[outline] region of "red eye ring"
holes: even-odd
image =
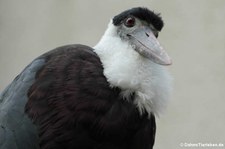
[[[126,27],[133,27],[135,24],[135,18],[133,17],[128,17],[125,21],[125,23],[124,23]]]

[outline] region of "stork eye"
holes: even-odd
[[[135,19],[136,18],[130,17],[126,19],[125,23],[124,23],[126,27],[133,27],[135,24]]]

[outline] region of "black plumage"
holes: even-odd
[[[130,9],[123,12],[117,15],[113,18],[113,24],[117,26],[121,24],[127,17],[132,16],[137,18],[143,21],[145,21],[149,24],[151,24],[160,32],[164,25],[164,23],[161,17],[160,18],[160,14],[155,13],[152,11],[146,8],[139,7],[135,7],[135,8]]]
[[[18,115],[18,118],[26,117],[23,125],[29,128],[27,134],[21,134],[17,135],[21,129],[17,124],[13,127],[9,127],[9,123],[16,123],[17,120],[8,121],[4,123],[0,123],[2,131],[1,135],[7,138],[1,142],[1,149],[6,149],[15,148],[10,146],[11,142],[18,144],[24,144],[16,148],[23,149],[37,148],[40,144],[40,149],[73,149],[77,148],[82,149],[135,149],[140,147],[142,149],[151,149],[154,143],[155,127],[155,119],[153,115],[149,119],[147,114],[140,115],[135,105],[121,98],[119,88],[111,88],[103,74],[103,69],[98,56],[94,53],[92,48],[81,45],[68,45],[56,49],[39,57],[35,60],[16,78],[5,92],[1,95],[1,99],[7,100],[11,97],[7,91],[13,91],[15,99],[19,101],[23,100],[19,112],[23,111],[24,105],[26,114]],[[28,83],[22,83],[24,74],[30,76]],[[0,113],[4,113],[5,106],[4,101],[1,101]],[[36,126],[32,126],[31,121],[27,118],[26,113],[35,125]],[[17,111],[7,111],[12,113],[12,115],[16,115]],[[12,136],[5,136],[8,132],[12,133]],[[30,75],[36,73],[35,78]],[[9,106],[7,110],[13,110]],[[28,100],[26,96],[28,91]],[[36,136],[36,131],[39,137]],[[27,137],[22,136],[27,135]]]

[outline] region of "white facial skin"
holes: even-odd
[[[118,25],[118,34],[121,38],[125,40],[129,40],[130,39],[128,35],[135,31],[136,29],[144,26],[149,28],[154,31],[155,35],[157,36],[159,35],[157,35],[158,33],[158,32],[152,25],[147,23],[148,22],[142,21],[136,18],[131,16],[132,17],[129,17],[124,20],[123,21],[119,27]],[[128,26],[125,24],[129,23],[129,22],[132,18],[133,20],[134,21],[132,26]]]

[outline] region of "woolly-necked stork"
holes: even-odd
[[[110,22],[106,31],[99,42],[93,48],[79,44],[62,46],[44,54],[37,58],[29,65],[14,80],[2,93],[0,97],[0,149],[152,149],[154,144],[156,127],[155,118],[164,107],[170,92],[170,77],[167,71],[163,65],[171,65],[171,59],[160,45],[157,39],[158,33],[163,28],[163,22],[160,16],[147,8],[137,7],[125,11],[114,17]]]

